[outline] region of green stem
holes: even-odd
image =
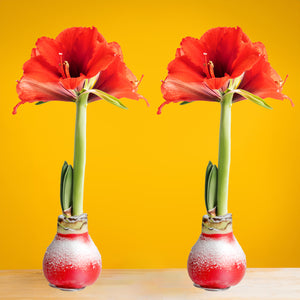
[[[218,171],[218,180],[217,203],[217,215],[223,215],[227,214],[228,191],[229,179],[230,160],[231,144],[231,110],[232,100],[233,94],[225,94],[221,102],[221,116],[220,120],[219,143],[219,148]]]
[[[86,154],[86,114],[87,106],[88,94],[83,94],[78,97],[76,104],[76,117],[75,130],[74,153],[73,176],[73,206],[72,215],[79,215],[83,213],[83,203],[84,181],[85,172]]]

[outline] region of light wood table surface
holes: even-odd
[[[138,270],[133,269],[129,270],[103,270],[98,280],[95,284],[80,291],[72,292],[68,292],[49,287],[47,282],[44,277],[41,270],[8,270],[0,271],[0,300],[13,299],[33,300],[36,299],[78,299],[133,300],[137,299],[141,300],[145,299],[170,300],[185,299],[183,300],[196,299],[218,300],[221,299],[235,300],[239,299],[250,300],[280,299],[284,300],[295,299],[300,300],[300,269],[296,268],[282,269],[248,269],[245,277],[240,284],[225,291],[211,292],[193,287],[185,269]]]

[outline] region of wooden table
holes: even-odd
[[[147,300],[158,299],[156,300],[199,299],[215,300],[224,299],[228,299],[232,300],[241,299],[257,300],[274,299],[279,300],[300,299],[300,269],[295,268],[285,269],[280,269],[248,269],[245,277],[241,283],[237,286],[225,291],[210,292],[197,288],[193,287],[185,269],[138,270],[133,269],[129,270],[103,270],[99,279],[95,284],[80,291],[72,292],[61,291],[57,289],[49,287],[47,282],[44,277],[41,270],[14,270],[0,271],[0,300],[13,299],[31,300],[38,299],[69,299],[126,300]]]

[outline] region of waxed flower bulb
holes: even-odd
[[[189,275],[195,286],[211,290],[226,289],[240,282],[246,271],[246,256],[234,236],[232,230],[232,216],[227,212],[230,161],[231,157],[231,110],[232,104],[238,101],[247,99],[267,109],[272,109],[263,99],[268,97],[281,100],[289,98],[282,91],[284,82],[268,62],[265,46],[261,42],[253,43],[240,28],[217,27],[209,30],[199,39],[190,37],[184,38],[176,52],[175,59],[168,64],[168,74],[161,87],[162,94],[165,101],[158,108],[158,115],[166,104],[179,102],[183,105],[198,101],[213,101],[221,103],[221,110],[219,140],[219,157],[217,166],[210,162],[207,167],[205,177],[205,202],[207,213],[203,218],[202,225],[202,233],[190,253],[187,266]]]
[[[31,57],[23,66],[24,73],[17,85],[17,92],[21,101],[14,107],[13,114],[17,113],[17,109],[21,104],[34,102],[39,105],[52,101],[64,101],[76,104],[76,112],[73,166],[64,161],[61,172],[60,199],[62,214],[58,217],[57,228],[57,234],[48,248],[44,256],[43,265],[44,274],[51,286],[66,290],[80,289],[92,284],[97,280],[102,268],[102,261],[100,253],[90,237],[87,226],[88,220],[83,208],[84,183],[86,155],[86,129],[87,107],[88,103],[98,100],[103,100],[120,108],[127,109],[125,105],[121,103],[120,98],[139,99],[144,98],[137,93],[139,82],[133,74],[124,63],[121,48],[116,42],[108,43],[95,27],[89,28],[75,27],[64,30],[54,39],[43,37],[36,42],[36,47],[32,51]]]

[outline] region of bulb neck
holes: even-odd
[[[220,216],[211,217],[207,215],[204,215],[202,221],[202,233],[207,234],[225,234],[232,233],[232,215],[233,214],[229,213],[228,214]]]
[[[59,215],[57,225],[57,233],[62,234],[82,234],[88,232],[88,225],[87,214],[85,213],[80,215],[76,216],[67,217],[63,215]]]

